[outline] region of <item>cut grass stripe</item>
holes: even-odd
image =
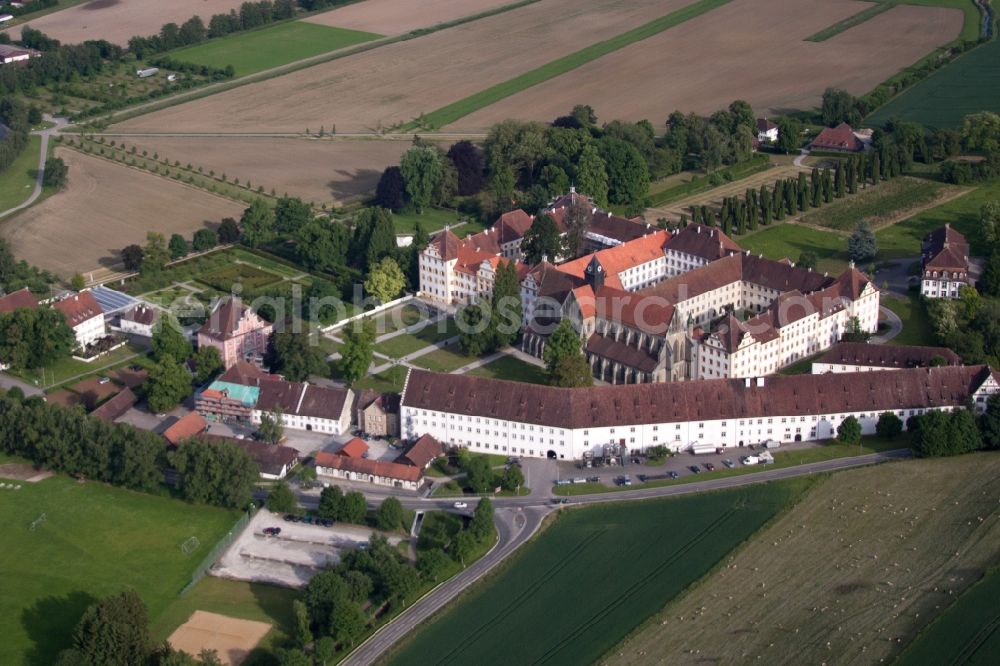
[[[401,130],[408,131],[418,128],[437,129],[452,123],[469,114],[517,93],[566,73],[583,65],[635,43],[646,39],[726,4],[732,0],[700,0],[693,4],[609,39],[592,45],[441,108],[405,125]]]
[[[883,13],[894,7],[896,3],[892,2],[883,2],[867,8],[836,23],[808,37],[803,41],[820,42],[825,41],[849,29],[859,25],[882,13]]]

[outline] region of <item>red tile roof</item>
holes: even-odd
[[[0,313],[7,313],[19,308],[29,308],[33,309],[38,307],[38,301],[26,287],[16,291],[0,297]]]
[[[55,303],[53,307],[63,313],[69,326],[74,329],[81,324],[97,316],[103,316],[103,311],[100,306],[89,291],[83,291]]]
[[[991,373],[989,366],[976,365],[817,375],[768,376],[762,386],[736,379],[699,380],[682,382],[607,386],[571,389],[461,375],[440,374],[414,369],[408,373],[401,405],[405,407],[571,429],[756,417],[811,415],[943,407],[964,405]]]
[[[409,465],[422,469],[426,469],[431,463],[435,459],[443,455],[444,449],[441,443],[429,434],[424,434],[398,457],[395,462],[400,464]]]
[[[778,126],[773,122],[765,118],[757,118],[756,121],[756,127],[759,132],[766,132],[773,129],[777,129]]]
[[[744,252],[742,248],[721,230],[699,224],[689,224],[689,225],[673,233],[665,245],[665,249],[677,252],[699,257],[708,261],[713,261],[734,253]]]
[[[355,437],[350,440],[340,449],[336,452],[338,455],[357,458],[363,458],[369,449],[368,444],[358,437]]]
[[[815,362],[825,364],[871,366],[895,368],[929,367],[935,358],[940,358],[948,365],[956,366],[962,363],[961,357],[950,349],[942,347],[891,345],[860,343],[848,343],[844,342],[833,346]]]
[[[184,441],[194,436],[205,432],[209,426],[207,422],[198,412],[191,412],[186,415],[175,422],[162,433],[164,438],[173,446],[178,446]]]
[[[560,265],[559,270],[578,279],[584,279],[586,269],[595,256],[606,272],[605,284],[610,287],[623,288],[618,275],[626,270],[657,259],[664,256],[664,248],[671,236],[668,232],[660,230],[617,246],[586,255]]]
[[[413,466],[390,462],[342,456],[327,452],[320,452],[315,459],[316,466],[346,471],[364,475],[371,475],[404,481],[415,482],[419,481],[423,473],[423,469]]]
[[[522,238],[533,222],[534,217],[519,209],[505,213],[498,218],[493,227],[498,237],[498,241],[501,245],[510,242],[516,241]]]
[[[812,142],[810,147],[813,149],[857,152],[862,150],[864,146],[863,142],[856,137],[851,126],[846,123],[842,123],[834,128],[824,128]]]
[[[281,381],[280,377],[263,371],[257,366],[239,359],[235,364],[228,369],[221,375],[216,380],[246,386],[258,386],[261,381]]]
[[[244,316],[253,314],[243,303],[241,298],[233,296],[220,303],[199,330],[198,333],[218,340],[227,340],[236,336],[239,329],[240,323]]]
[[[95,410],[90,415],[110,423],[123,415],[137,402],[137,397],[128,387],[123,390]]]
[[[154,323],[157,317],[158,313],[156,309],[144,304],[140,304],[120,315],[122,320],[135,322],[139,324],[150,325]]]
[[[597,334],[593,334],[588,338],[585,348],[586,353],[595,355],[599,357],[618,362],[628,367],[635,368],[644,372],[653,372],[659,364],[659,357],[655,354],[635,347],[605,336]]]

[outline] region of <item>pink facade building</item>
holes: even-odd
[[[243,304],[240,298],[234,297],[218,305],[198,332],[198,347],[213,346],[219,350],[224,366],[228,369],[240,361],[258,362],[265,352],[269,337],[273,330],[273,325],[264,320]]]

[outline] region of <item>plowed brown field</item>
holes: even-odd
[[[537,3],[415,39],[378,48],[125,121],[115,128],[132,131],[238,132],[243,131],[294,132],[334,123],[340,132],[368,131],[380,124],[390,127],[506,80],[613,35],[618,34],[690,4],[691,0],[543,0]]]
[[[964,15],[957,9],[900,5],[824,42],[807,42],[804,38],[864,8],[868,3],[838,0],[735,0],[729,4],[576,69],[541,85],[525,90],[459,120],[447,129],[466,131],[487,127],[506,118],[550,120],[578,103],[591,103],[600,117],[634,120],[646,118],[661,128],[670,112],[676,109],[686,112],[711,113],[735,99],[746,99],[758,112],[775,113],[818,106],[824,88],[839,87],[859,96],[960,33]]]
[[[157,33],[164,24],[170,22],[182,23],[196,14],[207,24],[211,15],[239,8],[243,0],[94,0],[31,20],[27,25],[65,43],[78,43],[88,40],[104,39],[124,46],[132,36],[147,36]],[[16,26],[10,31],[19,37],[22,26]]]
[[[133,243],[144,244],[147,231],[157,231],[167,236],[176,232],[188,236],[207,224],[216,225],[225,216],[239,217],[245,206],[175,182],[61,147],[55,151],[70,168],[67,188],[0,225],[0,232],[11,243],[13,252],[18,258],[66,277],[118,263],[120,248]]]
[[[365,31],[385,35],[402,34],[416,29],[429,27],[452,20],[481,13],[507,4],[511,4],[516,0],[420,0],[367,0],[310,17],[305,21],[322,25]]]

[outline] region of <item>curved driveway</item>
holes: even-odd
[[[435,588],[370,637],[343,660],[341,664],[355,666],[372,664],[396,643],[456,598],[468,587],[482,578],[533,536],[539,528],[545,516],[556,508],[553,504],[540,504],[537,497],[497,498],[492,501],[498,509],[494,515],[499,537],[497,543],[489,553],[459,574]],[[824,461],[702,481],[651,488],[567,497],[565,506],[660,498],[736,487],[858,467],[906,458],[912,454],[904,449]],[[428,510],[454,510],[454,499],[412,498],[398,497],[406,508]],[[303,505],[312,508],[319,503],[315,496],[299,496]],[[523,527],[519,518],[523,515]]]
[[[68,124],[67,118],[58,118],[45,114],[43,119],[54,123],[53,127],[32,132],[41,137],[40,153],[33,192],[28,199],[16,207],[0,212],[0,218],[24,209],[32,205],[41,195],[49,138],[58,132]]]

